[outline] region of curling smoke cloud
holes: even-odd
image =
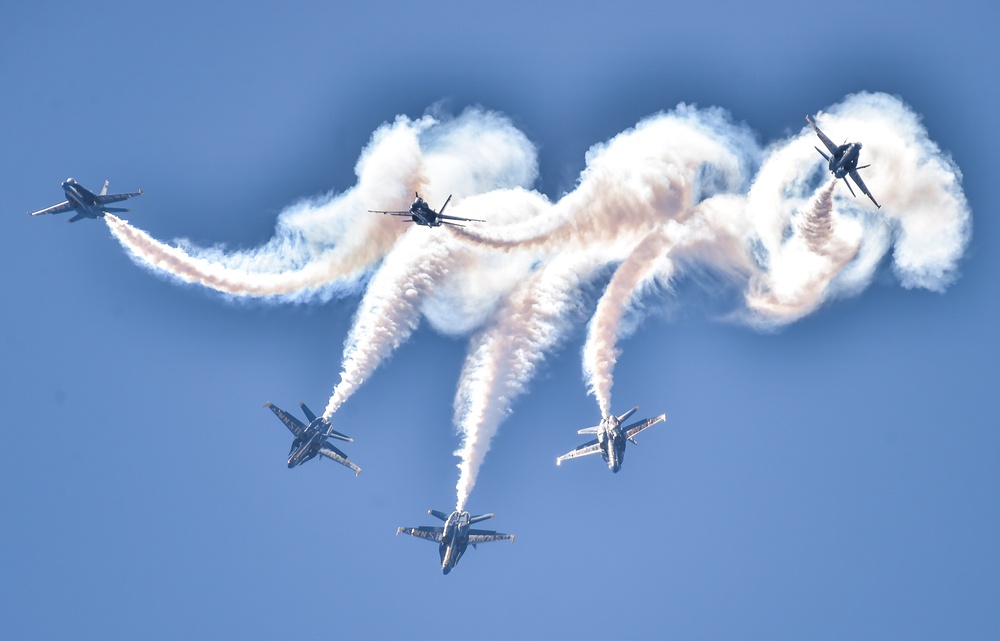
[[[455,423],[461,436],[458,505],[464,508],[494,434],[547,355],[566,339],[591,307],[587,292],[610,274],[587,329],[583,353],[585,378],[602,414],[610,413],[614,368],[622,353],[618,343],[637,325],[622,320],[637,318],[672,292],[672,280],[708,271],[737,296],[728,317],[763,330],[778,327],[808,315],[827,301],[863,291],[886,258],[903,286],[943,291],[954,279],[971,231],[971,218],[957,166],[930,140],[917,115],[895,96],[857,93],[815,117],[830,138],[862,141],[863,178],[884,207],[880,210],[834,181],[813,146],[818,142],[810,127],[761,149],[749,128],[733,123],[724,111],[683,106],[649,118],[588,152],[578,186],[555,201],[530,189],[538,171],[535,149],[504,117],[473,109],[454,119],[399,119],[378,129],[357,164],[358,183],[346,192],[300,203],[281,214],[273,240],[252,252],[163,244],[113,216],[105,217],[112,231],[137,263],[182,282],[197,283],[230,296],[285,300],[323,300],[367,286],[345,345],[341,376],[325,413],[330,417],[423,320],[442,333],[472,336],[455,398]],[[448,214],[488,220],[464,228],[426,229],[364,212],[368,208],[406,209],[416,189],[435,208],[454,192]]]

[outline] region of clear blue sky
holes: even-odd
[[[998,9],[981,2],[808,4],[783,2],[611,3],[597,10],[580,3],[369,3],[344,10],[291,3],[8,3],[0,9],[0,171],[3,188],[0,330],[0,637],[14,639],[375,639],[469,634],[476,638],[779,639],[994,639],[1000,637],[1000,468],[997,261],[997,116]],[[354,163],[375,127],[399,114],[418,116],[438,101],[454,111],[476,104],[503,112],[539,147],[539,190],[554,198],[573,187],[589,147],[678,102],[723,106],[768,142],[802,128],[803,118],[861,89],[897,94],[922,116],[928,133],[962,168],[975,228],[959,279],[944,295],[900,288],[888,268],[862,296],[833,303],[775,335],[712,321],[695,291],[676,319],[650,319],[625,345],[614,386],[616,403],[668,414],[668,422],[649,431],[616,477],[594,459],[556,468],[553,457],[577,444],[576,429],[596,422],[580,373],[582,325],[551,360],[496,437],[468,507],[498,514],[492,525],[519,538],[469,551],[454,574],[442,578],[432,544],[393,535],[397,526],[429,523],[426,508],[451,509],[457,475],[450,407],[466,344],[422,329],[338,413],[338,428],[357,438],[348,451],[366,469],[360,478],[325,460],[286,470],[287,434],[262,403],[323,405],[337,379],[341,350],[358,298],[308,306],[232,304],[204,290],[170,284],[133,265],[103,223],[24,215],[62,199],[58,183],[70,175],[95,189],[110,178],[112,190],[146,189],[129,220],[157,237],[248,248],[269,239],[278,212],[299,199],[354,185]]]

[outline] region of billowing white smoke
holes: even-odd
[[[499,114],[471,108],[458,117],[444,121],[427,116],[415,121],[402,116],[376,130],[355,167],[358,183],[348,191],[294,204],[279,215],[275,236],[267,244],[253,250],[228,252],[223,248],[199,248],[181,238],[172,246],[158,241],[114,216],[105,217],[113,234],[129,252],[137,264],[186,283],[199,284],[230,296],[301,301],[355,292],[366,275],[384,258],[407,227],[399,218],[368,213],[368,209],[407,209],[417,190],[431,203],[440,203],[453,192],[456,199],[490,190],[530,185],[537,175],[536,151],[527,138]],[[486,142],[487,148],[476,147],[475,141]]]
[[[569,252],[554,258],[511,292],[505,303],[497,311],[491,324],[474,336],[463,368],[455,401],[455,421],[463,438],[458,452],[460,475],[457,485],[457,510],[463,510],[493,437],[502,421],[509,415],[511,403],[527,389],[527,385],[547,353],[557,346],[568,330],[575,311],[579,311],[579,289],[601,265],[600,250],[592,247],[589,251]]]
[[[928,137],[917,116],[897,98],[882,94],[857,94],[815,117],[830,138],[863,141],[864,180],[883,206],[881,210],[833,180],[813,146],[819,142],[803,120],[801,133],[761,151],[748,128],[733,124],[722,110],[685,107],[654,116],[590,151],[577,188],[554,202],[529,189],[537,171],[534,147],[505,118],[475,109],[452,120],[402,118],[377,130],[357,165],[358,183],[345,193],[297,205],[281,214],[273,241],[248,253],[165,245],[112,216],[105,217],[113,232],[138,263],[187,283],[198,283],[232,296],[320,301],[352,290],[371,277],[346,343],[341,376],[325,413],[329,417],[424,318],[437,330],[454,335],[474,333],[457,390],[455,420],[462,437],[458,505],[464,507],[494,434],[546,355],[564,339],[587,306],[582,293],[599,276],[614,271],[590,322],[583,351],[584,372],[603,415],[610,412],[614,367],[620,355],[619,342],[636,324],[623,324],[624,313],[640,319],[650,293],[671,292],[671,280],[710,271],[740,297],[729,316],[758,328],[775,328],[805,316],[832,298],[855,294],[868,285],[889,250],[893,269],[903,285],[941,291],[953,280],[972,227],[957,167]],[[453,193],[449,214],[488,220],[465,228],[427,229],[369,213],[365,209],[406,209],[416,189],[436,209]]]

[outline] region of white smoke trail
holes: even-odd
[[[810,180],[818,173],[829,176],[813,148],[817,137],[806,126],[798,136],[774,147],[762,166],[747,196],[746,213],[755,230],[747,240],[757,244],[763,274],[752,280],[746,294],[748,313],[743,320],[757,327],[776,327],[801,318],[832,297],[856,294],[869,284],[883,256],[893,248],[893,268],[903,285],[941,291],[957,276],[957,265],[971,234],[971,215],[960,187],[961,175],[954,163],[929,139],[917,116],[897,98],[883,94],[856,94],[815,119],[829,136],[864,141],[862,162],[873,165],[862,172],[866,183],[883,205],[879,211],[864,197],[854,198],[842,184],[824,186],[834,191],[831,203],[810,188]],[[832,232],[822,252],[812,250],[794,219],[815,208],[828,206]]]
[[[476,305],[456,308],[436,327],[449,331],[476,323],[475,318],[482,318],[504,291],[482,286],[490,279],[484,277],[480,256],[469,245],[458,242],[446,229],[429,229],[413,226],[390,252],[368,286],[345,344],[340,377],[323,414],[329,419],[387,357],[406,341],[418,325],[423,308],[443,296],[454,300],[455,283],[474,274],[478,283],[477,296],[463,297]],[[423,169],[428,183],[434,186],[433,196],[439,198],[446,193],[457,198],[447,213],[455,215],[478,205],[474,195],[486,192],[497,194],[518,194],[517,187],[534,181],[537,171],[535,148],[508,121],[494,114],[476,110],[432,132],[422,143],[428,148]],[[470,292],[474,287],[459,287],[459,293]],[[490,144],[490,153],[483,153],[483,143]],[[493,218],[498,224],[504,221],[494,212]]]
[[[280,215],[275,237],[266,245],[251,251],[227,252],[219,248],[198,249],[181,239],[171,246],[152,239],[149,235],[112,216],[105,217],[109,227],[137,264],[186,283],[199,284],[228,295],[239,297],[283,297],[294,300],[304,300],[321,293],[326,298],[340,290],[354,290],[358,280],[382,258],[404,229],[397,221],[365,212],[376,203],[407,203],[411,193],[425,185],[419,135],[434,124],[429,118],[414,121],[402,117],[376,131],[356,166],[357,185],[345,193],[293,206]]]
[[[463,438],[460,448],[455,454],[461,458],[459,479],[457,485],[457,509],[462,511],[475,484],[478,472],[500,423],[509,415],[511,403],[527,389],[527,385],[547,353],[557,346],[571,325],[572,317],[580,305],[578,290],[600,267],[599,258],[591,251],[564,254],[555,258],[519,286],[496,313],[492,324],[473,337],[468,356],[462,372],[455,402],[455,421]]]
[[[657,263],[664,258],[671,244],[664,228],[657,228],[641,241],[635,249],[616,270],[599,302],[588,327],[588,332],[583,351],[583,361],[584,373],[588,380],[588,392],[596,398],[602,417],[611,414],[611,391],[613,384],[613,370],[621,351],[616,345],[619,335],[619,324],[626,308],[633,303],[638,289],[653,276]]]
[[[401,219],[368,213],[368,209],[406,209],[417,190],[432,203],[454,193],[457,198],[495,189],[529,185],[537,174],[536,152],[530,142],[501,115],[473,108],[455,118],[441,121],[428,115],[415,121],[402,116],[378,129],[356,164],[357,184],[348,191],[292,206],[280,215],[274,238],[264,246],[248,251],[227,252],[222,248],[199,248],[182,239],[169,246],[115,217],[107,217],[108,226],[136,263],[181,282],[198,284],[234,297],[277,297],[290,300],[328,299],[335,294],[355,291],[363,277],[383,258],[406,228]],[[488,144],[489,154],[470,143],[477,139]]]
[[[357,184],[344,192],[294,206],[280,215],[273,240],[249,252],[164,244],[114,216],[105,216],[109,228],[138,264],[182,282],[197,283],[230,296],[299,301],[322,300],[356,290],[372,275],[346,343],[341,377],[325,412],[329,417],[425,318],[436,329],[456,336],[475,332],[456,394],[456,423],[463,436],[457,504],[464,506],[496,430],[545,357],[567,333],[583,305],[581,287],[618,265],[591,321],[583,353],[588,385],[605,414],[610,408],[613,377],[626,312],[642,312],[654,281],[665,292],[673,279],[713,272],[740,295],[730,317],[757,328],[779,327],[807,315],[827,301],[863,291],[890,250],[893,270],[903,286],[943,291],[955,277],[971,232],[971,218],[956,165],[930,140],[918,117],[897,98],[883,94],[856,94],[815,117],[830,138],[863,141],[864,179],[883,206],[880,211],[832,181],[814,148],[816,137],[803,121],[801,133],[761,151],[748,127],[733,124],[723,110],[681,107],[653,116],[589,151],[577,188],[555,201],[528,189],[538,173],[535,149],[504,117],[475,108],[454,119],[401,118],[378,129],[356,165]],[[489,221],[462,229],[409,228],[398,220],[366,213],[367,209],[405,209],[416,189],[436,208],[454,193],[448,213]]]

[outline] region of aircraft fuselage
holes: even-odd
[[[614,414],[602,419],[598,435],[598,442],[600,446],[602,457],[612,472],[617,473],[621,468],[623,462],[626,445],[626,438],[620,427],[620,421]]]
[[[469,512],[461,511],[455,511],[450,515],[445,523],[439,550],[443,574],[447,575],[455,567],[467,548],[469,539],[469,530],[471,522],[471,516]]]
[[[417,197],[410,207],[411,217],[412,221],[417,224],[432,227],[440,226],[441,222],[437,215],[426,203],[422,198]]]
[[[95,194],[89,191],[72,178],[69,178],[61,184],[67,199],[78,213],[90,218],[100,218],[104,216],[104,212],[99,205]]]
[[[308,461],[315,457],[326,444],[325,434],[331,425],[319,416],[309,424],[301,437],[294,439],[288,458],[288,467],[292,468]]]
[[[829,169],[837,179],[842,179],[849,175],[852,171],[856,170],[858,165],[860,152],[863,144],[854,142],[838,146],[838,151],[830,157],[828,165]]]

